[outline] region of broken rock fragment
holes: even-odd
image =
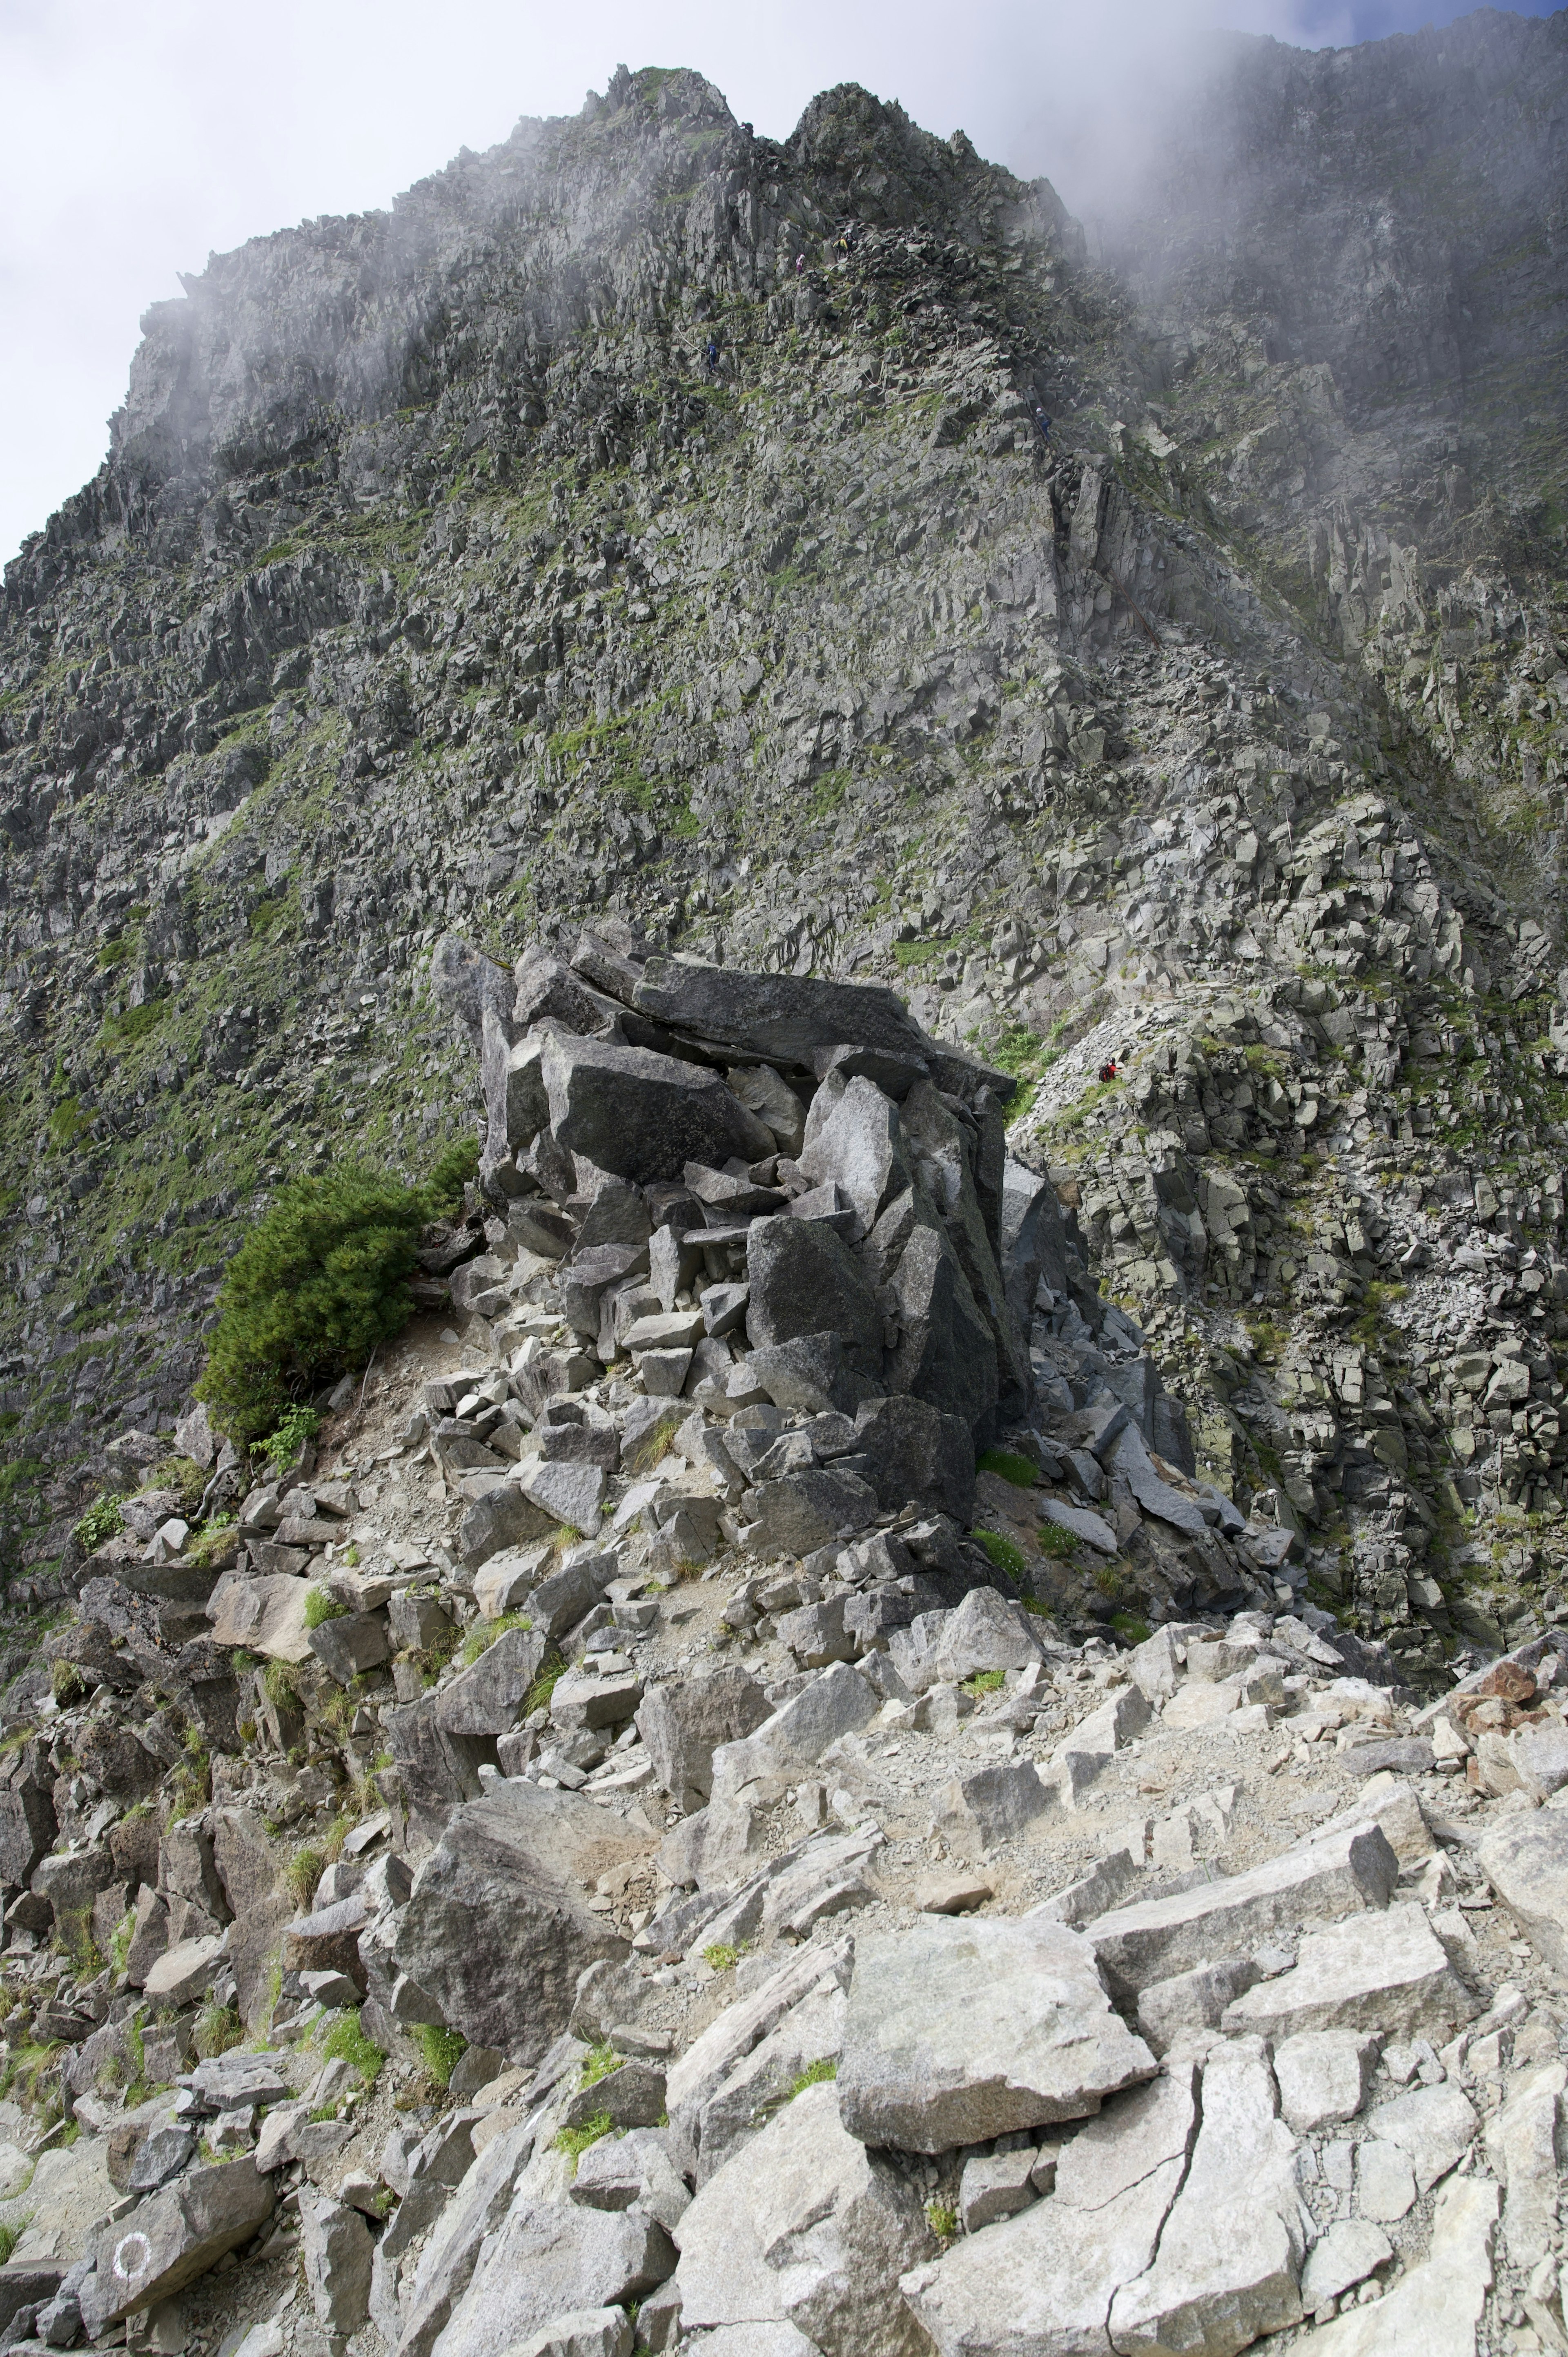
[[[846,2128],[866,2144],[933,2153],[1094,2112],[1108,2095],[1155,2072],[1155,2059],[1111,2008],[1090,1948],[1081,1936],[1048,1920],[961,1920],[925,1917],[906,1932],[865,1940],[857,1952],[838,2083],[839,2104]]]

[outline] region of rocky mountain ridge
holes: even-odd
[[[7,1153],[16,1322],[6,1373],[21,1602],[71,1584],[81,1504],[118,1476],[102,1447],[117,1427],[167,1426],[186,1400],[223,1258],[266,1186],[349,1143],[409,1166],[466,1120],[460,1053],[425,989],[428,955],[447,922],[553,940],[607,909],[690,954],[896,981],[928,1029],[997,1058],[1036,1092],[1015,1140],[1073,1195],[1090,1265],[1144,1324],[1219,1483],[1311,1544],[1316,1596],[1438,1680],[1455,1636],[1525,1635],[1559,1607],[1561,1089],[1553,793],[1561,780],[1560,197],[1549,166],[1562,103],[1562,23],[1484,15],[1444,33],[1317,59],[1246,47],[1209,107],[1246,168],[1213,176],[1175,152],[1160,201],[1086,242],[1043,182],[1026,188],[853,90],[816,101],[789,144],[757,141],[696,75],[620,75],[583,113],[459,161],[381,217],[306,225],[220,260],[149,321],[104,472],[9,569],[5,595]]]

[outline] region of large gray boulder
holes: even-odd
[[[922,1916],[908,1932],[863,1940],[857,1952],[837,2087],[843,2124],[866,2144],[931,2153],[1094,2113],[1108,2095],[1155,2073],[1156,2059],[1112,2010],[1087,1941],[1059,1923],[1036,1918],[966,1920]]]
[[[884,1316],[876,1297],[847,1243],[827,1224],[779,1215],[751,1222],[746,1264],[750,1293],[746,1319],[747,1339],[755,1348],[831,1331],[840,1335],[847,1364],[868,1377],[877,1377],[882,1367]]]
[[[887,1200],[908,1185],[911,1173],[901,1138],[898,1108],[869,1078],[854,1077],[835,1086],[832,1080],[824,1082],[812,1103],[801,1150],[796,1158],[800,1171],[816,1185],[836,1184],[854,1210],[854,1241],[868,1233]]]
[[[600,1874],[646,1855],[652,1842],[623,1820],[567,1792],[549,1792],[521,1779],[508,1779],[481,1799],[456,1810],[435,1850],[421,1867],[399,1926],[395,1952],[399,1967],[440,2006],[445,2019],[470,2040],[532,2066],[568,2025],[578,1975],[600,1958],[619,1959],[628,1949],[585,1905]]]
[[[435,1723],[446,1735],[471,1738],[498,1738],[516,1726],[524,1700],[541,1667],[548,1644],[543,1630],[518,1628],[505,1631],[482,1654],[438,1694],[435,1706]]]
[[[553,2320],[576,2309],[622,2306],[658,2287],[673,2271],[676,2255],[663,2226],[639,2208],[616,2212],[533,2197],[521,2190],[503,2222],[483,2246],[468,2287],[434,2345],[435,2357],[501,2357]]]
[[[1115,1993],[1132,1997],[1155,1982],[1196,1969],[1213,1957],[1249,1953],[1282,1936],[1295,1941],[1304,1923],[1334,1921],[1366,1910],[1384,1910],[1398,1882],[1399,1860],[1380,1827],[1362,1823],[1316,1837],[1253,1868],[1161,1899],[1144,1900],[1097,1918],[1086,1932]]]
[[[746,1738],[718,1748],[712,1757],[713,1791],[715,1801],[732,1796],[752,1782],[782,1790],[817,1760],[832,1742],[864,1727],[880,1708],[878,1696],[865,1678],[845,1663],[837,1663],[820,1674]]]
[[[252,2238],[272,2213],[275,2198],[272,2178],[258,2172],[249,2158],[189,2171],[105,2229],[96,2245],[94,2269],[78,2293],[89,2338],[94,2339],[134,2310],[156,2304],[215,2266],[229,2252]]]
[[[899,1318],[900,1338],[888,1361],[889,1388],[921,1398],[943,1412],[962,1418],[975,1433],[989,1426],[1000,1394],[995,1338],[976,1303],[965,1273],[944,1228],[918,1223],[910,1234],[889,1283]]]
[[[1501,1904],[1546,1964],[1559,1975],[1568,1974],[1568,1813],[1553,1807],[1505,1818],[1487,1831],[1479,1845],[1479,1861]]]
[[[827,2357],[920,2357],[923,2337],[897,2289],[900,2274],[934,2252],[935,2241],[912,2182],[844,2131],[832,2083],[817,2083],[789,2102],[703,2185],[674,2230],[682,2256],[676,2278],[683,2331],[768,2323],[791,2325]]]
[[[704,1806],[712,1792],[714,1749],[748,1736],[771,1715],[763,1689],[743,1668],[721,1667],[705,1675],[669,1679],[647,1690],[637,1711],[636,1723],[660,1784],[679,1808],[688,1812]]]
[[[558,1145],[611,1173],[640,1184],[679,1178],[688,1160],[721,1168],[730,1157],[757,1161],[777,1152],[771,1132],[735,1097],[717,1071],[641,1049],[553,1033],[547,1041],[542,1062],[553,1135]]]
[[[946,1514],[965,1528],[973,1515],[976,1477],[974,1441],[968,1419],[907,1394],[865,1401],[856,1413],[856,1449],[869,1460],[869,1477],[882,1510],[895,1512],[908,1504]]]
[[[696,1042],[811,1072],[820,1053],[840,1043],[854,1042],[923,1063],[931,1046],[897,996],[885,986],[740,971],[659,955],[648,959],[627,1003]]]
[[[308,2184],[301,2190],[299,2211],[301,2255],[306,2280],[317,2321],[334,2342],[341,2342],[356,2332],[368,2317],[374,2244],[364,2215],[351,2204],[325,2196]]]

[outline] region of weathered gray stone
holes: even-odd
[[[1483,1835],[1477,1852],[1479,1861],[1500,1902],[1547,1964],[1558,1974],[1568,1975],[1568,1812],[1551,1807],[1504,1819]]]
[[[1354,2309],[1314,2332],[1313,2357],[1475,2357],[1477,2329],[1492,2281],[1491,2250],[1498,2215],[1499,2190],[1492,2181],[1474,2176],[1455,2179],[1441,2191],[1434,2210],[1429,2257],[1410,2270],[1377,2302]]]
[[[900,1321],[900,1340],[888,1360],[889,1390],[914,1395],[980,1429],[989,1421],[999,1396],[996,1339],[974,1297],[955,1248],[943,1229],[918,1223],[913,1230],[889,1282]]]
[[[1005,1598],[989,1587],[973,1587],[943,1623],[929,1663],[931,1682],[959,1683],[982,1672],[1022,1669],[1043,1659],[1044,1650],[1033,1619],[1021,1605]]]
[[[940,1833],[954,1854],[972,1862],[1000,1842],[1026,1838],[1041,1820],[1060,1810],[1058,1793],[1041,1780],[1031,1760],[999,1761],[977,1768],[950,1781],[937,1793],[931,1818],[933,1831]]]
[[[1243,1874],[1220,1878],[1162,1900],[1145,1900],[1105,1915],[1089,1926],[1088,1936],[1115,1990],[1133,1997],[1152,1982],[1193,1970],[1216,1954],[1248,1953],[1283,1932],[1293,1936],[1303,1921],[1328,1920],[1385,1907],[1398,1879],[1398,1862],[1383,1834],[1377,1827],[1357,1827],[1322,1840],[1307,1842]]]
[[[604,2307],[589,2309],[577,2309],[555,2318],[518,2344],[512,2357],[630,2357],[634,2341],[632,2323],[626,2309],[618,2307]]]
[[[855,1448],[869,1459],[869,1478],[883,1511],[896,1512],[909,1504],[949,1515],[959,1525],[967,1526],[973,1513],[975,1489],[974,1445],[970,1425],[964,1418],[907,1394],[865,1401],[855,1415]]]
[[[188,2170],[170,2186],[143,2201],[132,2213],[110,2226],[97,2243],[94,2271],[81,2289],[83,2319],[93,2339],[136,2309],[146,2308],[172,2295],[253,2235],[272,2214],[274,2198],[272,2179],[258,2172],[247,2158],[220,2166]]]
[[[1382,2229],[1371,2222],[1347,2219],[1335,2222],[1313,2248],[1301,2275],[1301,2292],[1304,2308],[1310,2315],[1363,2280],[1392,2256],[1392,2247]]]
[[[1418,1903],[1405,1901],[1375,1914],[1355,1915],[1302,1938],[1295,1969],[1254,1986],[1229,2006],[1223,2020],[1228,2034],[1256,2032],[1279,2040],[1309,2030],[1379,2029],[1391,2038],[1435,2032],[1441,2040],[1471,2016],[1475,2007]]]
[[[704,1806],[713,1790],[713,1754],[719,1746],[740,1740],[758,1728],[771,1714],[762,1688],[744,1669],[728,1666],[702,1675],[668,1679],[646,1690],[636,1714],[637,1727],[652,1760],[660,1782],[680,1808],[688,1812]]]
[[[595,1537],[599,1531],[607,1475],[597,1464],[558,1462],[541,1462],[517,1485],[530,1501],[555,1524],[576,1530],[585,1538]]]
[[[907,2275],[900,2288],[942,2357],[1111,2357],[1108,2319],[1118,2288],[1146,2270],[1184,2175],[1197,2122],[1194,2070],[1190,2065],[1113,2101],[1059,2151],[1054,2192],[1019,2215],[962,2239],[937,2262]]]
[[[384,1611],[340,1614],[308,1631],[310,1650],[338,1684],[347,1686],[357,1677],[388,1659],[391,1650],[390,1634]]]
[[[884,1314],[850,1247],[826,1224],[777,1216],[751,1222],[747,1245],[746,1271],[750,1292],[746,1318],[746,1337],[755,1349],[826,1332],[839,1334],[848,1365],[873,1379],[881,1372]]]
[[[1276,2091],[1262,2041],[1248,2039],[1211,2050],[1203,2075],[1201,2124],[1187,2179],[1166,2222],[1153,2266],[1118,2291],[1111,2310],[1110,2334],[1120,2357],[1150,2357],[1176,2349],[1239,2350],[1259,2336],[1302,2320],[1298,2273],[1314,2229],[1296,2186],[1294,2139],[1277,2115]]]
[[[853,1241],[868,1233],[887,1200],[909,1184],[910,1169],[902,1144],[897,1107],[868,1078],[850,1078],[821,1121],[816,1121],[817,1104],[829,1092],[829,1084],[824,1082],[807,1125],[807,1138],[797,1158],[801,1172],[816,1185],[837,1184],[854,1210],[856,1222]]]
[[[248,2104],[271,2104],[286,2100],[291,2092],[289,2082],[273,2055],[234,2050],[199,2062],[191,2074],[191,2089],[207,2110],[222,2111]]]
[[[857,1953],[837,2088],[843,2124],[865,2142],[932,2153],[1093,2112],[1108,2095],[1154,2073],[1156,2060],[1111,2009],[1090,1948],[1080,1935],[1043,1919],[920,1919],[908,1932],[863,1941]]]
[[[880,1707],[878,1697],[865,1678],[848,1665],[840,1663],[821,1673],[746,1738],[716,1748],[712,1758],[714,1799],[734,1796],[746,1783],[781,1779],[790,1783],[834,1740],[865,1726]]]
[[[671,2156],[669,2132],[655,2126],[631,2129],[620,2136],[603,2138],[580,2156],[569,2195],[573,2201],[592,2208],[620,2210],[639,2206],[671,2233],[692,2201],[691,2193]]]
[[[790,2323],[828,2357],[918,2357],[919,2333],[897,2293],[898,2275],[935,2247],[916,2191],[909,2182],[843,2130],[832,2084],[811,2085],[736,2152],[701,2190],[675,2230],[682,2257],[676,2279],[685,2330],[771,2323]]]
[[[681,958],[652,956],[648,961],[628,1003],[694,1040],[800,1070],[813,1070],[816,1053],[850,1041],[923,1064],[932,1048],[895,994],[885,986],[842,983],[812,977],[746,972]]]
[[[1039,2198],[1031,2178],[1038,2158],[1034,2147],[1024,2146],[1015,2152],[972,2158],[964,2163],[960,2187],[959,2210],[962,2229],[967,2235],[1018,2213]]]
[[[732,1157],[753,1162],[777,1151],[770,1131],[742,1105],[714,1070],[644,1049],[556,1034],[548,1039],[541,1060],[553,1136],[559,1146],[604,1169],[639,1184],[678,1178],[689,1160],[720,1168]]]
[[[674,2271],[676,2254],[663,2228],[638,2209],[617,2212],[519,2195],[499,2228],[483,2245],[469,2285],[434,2346],[437,2357],[499,2357],[560,2316],[584,2308],[620,2306],[653,2289]]]
[[[368,2319],[373,2245],[364,2215],[350,2204],[328,2198],[308,2185],[302,2188],[299,2205],[301,2261],[317,2321],[334,2341],[347,2340]]]
[[[866,1527],[878,1510],[875,1491],[855,1475],[830,1466],[809,1469],[761,1482],[746,1492],[743,1507],[752,1524],[747,1544],[756,1554],[803,1555]]]
[[[1487,2125],[1487,2155],[1506,2185],[1505,2235],[1509,2260],[1522,2269],[1533,2269],[1552,2247],[1559,2215],[1559,2192],[1568,2070],[1558,2061],[1533,2072],[1510,2088],[1505,2107]],[[1440,2145],[1417,2162],[1418,2172],[1444,2157]],[[1464,2126],[1455,2115],[1449,2139]]]
[[[1361,2108],[1376,2069],[1380,2041],[1376,2036],[1350,2029],[1304,2032],[1281,2040],[1274,2049],[1273,2062],[1283,2115],[1297,2134],[1307,2134],[1329,2123],[1351,2119]]]
[[[612,1814],[566,1792],[549,1792],[514,1778],[455,1813],[432,1855],[422,1864],[398,1929],[395,1954],[403,1972],[440,2005],[445,2018],[473,2042],[494,2047],[522,2061],[533,2063],[567,2027],[577,1975],[596,1959],[624,1955],[626,1947],[584,1903],[601,1872],[644,1854],[651,1843]]]
[[[522,1706],[545,1656],[548,1641],[544,1629],[515,1627],[501,1633],[475,1662],[438,1692],[435,1705],[435,1724],[446,1734],[462,1737],[499,1737],[517,1725]]]
[[[287,1575],[251,1578],[234,1571],[224,1575],[207,1601],[213,1641],[223,1647],[242,1647],[272,1659],[296,1664],[309,1659],[311,1649],[305,1616],[309,1582]]]
[[[225,1945],[222,1934],[211,1934],[183,1942],[166,1950],[147,1970],[143,1991],[151,2003],[178,2007],[192,2003],[210,1986]]]
[[[400,2357],[427,2357],[471,2280],[480,2248],[504,2218],[535,2139],[534,2123],[526,2120],[499,2135],[476,2160],[449,2200],[441,2206],[402,2305]],[[378,2261],[392,2232],[391,2228],[378,2249]]]
[[[1476,2112],[1459,2087],[1449,2082],[1431,2086],[1419,2086],[1374,2107],[1367,2121],[1372,2136],[1403,2151],[1411,2160],[1418,2192],[1424,2193],[1463,2158],[1480,2126]],[[1562,2081],[1563,2065],[1553,2066]]]
[[[820,1990],[847,1984],[851,1951],[846,1942],[829,1948],[811,1944],[792,1956],[757,1990],[727,2007],[671,2067],[667,2075],[667,2099],[671,2121],[672,2150],[695,2163],[699,2121],[720,2091],[773,2034],[789,2013]]]

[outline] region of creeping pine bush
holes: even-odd
[[[276,1425],[291,1401],[365,1361],[375,1348],[399,1332],[413,1310],[406,1281],[415,1267],[419,1230],[428,1220],[457,1208],[464,1178],[477,1167],[477,1144],[472,1141],[445,1149],[424,1183],[413,1187],[364,1166],[349,1165],[285,1186],[237,1253],[220,1288],[219,1322],[198,1392],[235,1439],[252,1441]]]

